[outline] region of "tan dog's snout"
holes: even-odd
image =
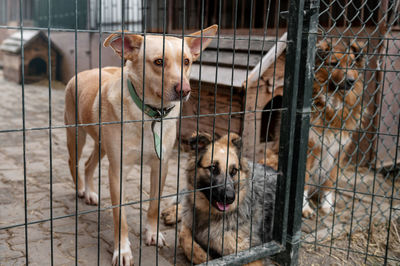
[[[191,88],[189,82],[185,81],[182,81],[182,83],[180,82],[177,83],[174,88],[177,94],[180,95],[182,94],[182,97],[185,97],[190,94],[191,90]]]
[[[350,74],[346,75],[345,82],[345,89],[351,89],[355,83],[356,83],[357,79],[354,75],[348,75]]]
[[[348,90],[352,89],[354,85],[357,81],[358,79],[358,75],[357,71],[351,70],[350,70],[337,69],[332,72],[332,81],[330,82],[331,90],[335,90],[337,86],[339,89]]]

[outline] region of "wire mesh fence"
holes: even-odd
[[[1,200],[4,211],[0,212],[1,263],[8,264],[155,265],[222,264],[269,263],[271,259],[280,264],[343,263],[398,264],[398,167],[400,100],[398,90],[399,5],[397,0],[367,1],[326,1],[320,0],[284,1],[135,1],[56,1],[2,0],[0,4],[0,59],[2,70],[0,89],[4,99],[0,105]]]
[[[380,1],[376,2],[364,1],[320,1],[318,41],[315,64],[315,77],[312,100],[312,109],[310,134],[308,142],[307,173],[304,201],[303,217],[313,216],[314,219],[303,218],[303,245],[311,250],[321,247],[320,253],[332,255],[340,260],[348,260],[356,264],[398,264],[399,259],[396,249],[399,239],[396,233],[398,229],[396,209],[398,166],[398,113],[397,80],[396,56],[391,52],[398,51],[398,1]],[[309,200],[314,205],[310,209]]]

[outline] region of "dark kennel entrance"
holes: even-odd
[[[261,126],[260,142],[269,142],[277,140],[279,135],[281,115],[281,111],[279,110],[282,106],[283,96],[276,96],[264,107],[262,115]]]
[[[29,62],[27,70],[27,74],[25,76],[27,82],[32,82],[40,80],[47,76],[47,65],[45,61],[43,59],[39,58],[34,58]]]

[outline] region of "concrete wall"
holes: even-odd
[[[88,69],[97,68],[99,65],[99,33],[78,33],[76,38],[77,48],[75,51],[75,32],[52,32],[50,38],[60,48],[62,56],[60,64],[60,78],[62,82],[67,83],[71,77],[75,76],[75,72],[80,72]],[[104,48],[102,45],[101,52],[102,67],[107,66],[121,66],[121,61],[114,53],[111,48]],[[108,35],[109,34],[103,34],[101,44]],[[75,59],[77,53],[77,68],[75,71]]]

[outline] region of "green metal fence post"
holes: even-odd
[[[286,182],[286,189],[288,200],[287,231],[282,240],[286,247],[285,251],[276,255],[276,260],[283,265],[296,265],[300,246],[302,209],[304,185],[304,179],[306,168],[307,149],[309,128],[311,107],[310,108],[314,76],[313,74],[318,22],[318,14],[319,0],[306,0],[302,3],[301,1],[292,1],[290,7],[292,8],[289,12],[288,46],[285,73],[285,88],[284,107],[288,106],[288,111],[283,113],[282,124],[291,126],[281,128],[279,169],[282,174],[280,182]],[[297,22],[296,28],[291,29],[292,25]],[[282,203],[277,202],[276,208]],[[280,221],[275,218],[275,224]],[[279,240],[279,235],[274,238]]]
[[[297,87],[299,75],[299,68],[298,63],[300,59],[301,36],[304,4],[304,0],[297,1],[291,0],[289,8],[288,33],[287,42],[285,67],[283,107],[281,125],[286,125],[281,128],[280,136],[279,159],[279,175],[277,181],[276,200],[275,205],[274,222],[273,239],[277,242],[285,246],[287,227],[287,216],[289,200],[290,178],[290,174],[292,165],[293,149],[293,141],[297,93]]]

